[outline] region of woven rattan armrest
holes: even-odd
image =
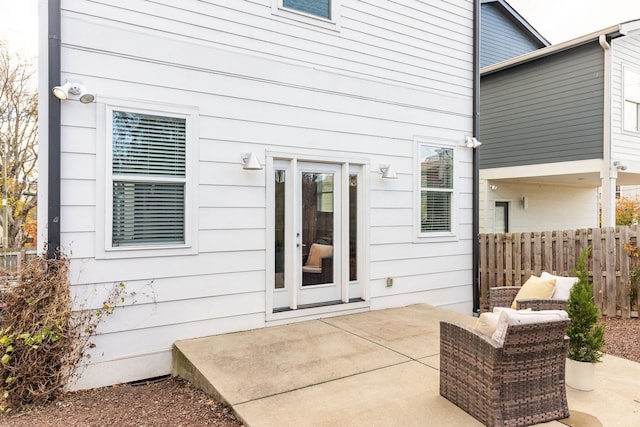
[[[517,301],[517,309],[525,309],[529,308],[534,311],[547,310],[566,310],[567,302],[566,300],[552,299],[523,299]]]
[[[493,287],[489,289],[489,299],[490,311],[493,311],[494,307],[511,307],[512,303],[521,287],[517,286],[505,286],[503,287]]]
[[[490,311],[493,311],[494,307],[511,307],[514,300],[521,287],[517,286],[507,286],[505,287],[494,287],[489,289],[489,295]],[[565,310],[566,308],[567,301],[555,299],[525,299],[517,301],[517,309],[525,309],[529,308],[535,311],[544,310]]]

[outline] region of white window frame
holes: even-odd
[[[138,103],[118,100],[112,103],[99,104],[98,122],[96,127],[98,133],[97,190],[97,253],[96,258],[118,258],[164,256],[190,255],[197,253],[197,187],[196,154],[198,150],[198,119],[199,113],[196,108]],[[121,111],[167,117],[184,118],[186,127],[185,166],[185,203],[184,207],[185,223],[184,243],[168,244],[149,244],[113,246],[112,241],[113,213],[113,192],[112,155],[113,141],[112,117],[113,111]],[[134,178],[138,181],[148,181],[168,182],[172,179],[156,179],[143,176]],[[115,181],[126,180],[126,177],[116,176]]]
[[[459,193],[459,172],[458,161],[459,157],[458,146],[454,143],[440,140],[436,141],[425,137],[414,137],[415,145],[415,170],[414,189],[415,199],[414,222],[416,241],[444,241],[457,240],[458,212],[458,206],[457,202]],[[451,193],[450,231],[437,231],[429,232],[422,231],[421,218],[421,199],[423,189],[421,185],[421,146],[434,146],[452,150],[453,156],[452,164],[453,170],[453,188],[449,190],[438,189],[438,191],[446,191]]]
[[[338,31],[340,30],[340,20],[341,0],[330,0],[330,18],[328,19],[320,16],[307,13],[306,12],[284,6],[284,0],[272,0],[272,14],[276,16],[328,29]]]
[[[622,131],[637,134],[635,133],[640,133],[640,87],[634,88],[635,94],[631,95],[631,89],[628,84],[627,75],[631,73],[636,74],[638,82],[634,84],[640,84],[640,71],[629,67],[623,67],[623,85],[622,108],[623,113],[622,116]],[[627,110],[628,108],[627,103],[634,104],[636,118],[635,121],[635,127],[629,127],[626,119],[628,114]]]

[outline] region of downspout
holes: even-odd
[[[604,78],[603,127],[603,163],[601,173],[602,199],[602,211],[603,215],[600,226],[603,227],[614,227],[616,222],[615,213],[615,193],[617,178],[617,169],[613,169],[611,153],[611,54],[610,47],[605,34],[599,35],[599,43],[604,51]]]
[[[472,183],[472,212],[473,217],[472,222],[472,278],[473,300],[473,313],[478,314],[480,309],[479,268],[479,262],[478,258],[479,250],[479,149],[474,147],[472,166],[473,170]],[[480,136],[479,112],[480,110],[480,46],[481,0],[475,0],[473,14],[474,14],[473,45],[473,118],[473,136]]]
[[[60,253],[61,240],[60,227],[60,194],[61,124],[61,107],[60,100],[53,95],[51,88],[60,85],[61,57],[60,47],[61,43],[60,31],[61,27],[60,6],[60,0],[48,0],[48,93],[49,98],[48,105],[48,166],[47,241],[47,258],[57,258]]]

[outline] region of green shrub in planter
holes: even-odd
[[[567,357],[572,360],[592,363],[599,362],[602,356],[601,350],[605,342],[605,324],[597,324],[601,313],[593,301],[593,287],[590,281],[587,266],[591,248],[587,247],[581,254],[574,273],[579,279],[572,288],[567,305],[567,311],[571,321],[567,333],[570,339]]]

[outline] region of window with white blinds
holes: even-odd
[[[173,117],[145,114],[137,112],[113,110],[112,118],[112,247],[138,245],[180,245],[185,243],[186,167],[187,121],[182,117]]]
[[[420,233],[452,232],[452,203],[454,190],[453,159],[454,152],[452,148],[421,144],[419,149],[420,155]]]

